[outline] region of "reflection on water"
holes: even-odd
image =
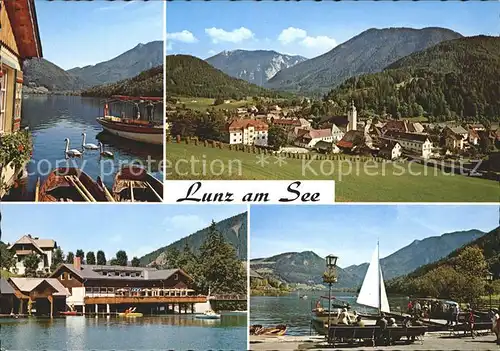
[[[300,295],[307,295],[308,299],[300,299],[299,294],[295,293],[285,296],[276,297],[264,296],[252,296],[250,300],[250,323],[271,326],[279,324],[286,324],[288,328],[287,334],[294,335],[303,335],[316,334],[311,326],[311,312],[320,296],[328,296],[328,292],[316,292],[309,291],[305,292],[301,292]],[[375,313],[377,310],[358,305],[355,302],[357,295],[353,293],[340,292],[331,293],[338,299],[349,302],[353,310],[365,313]],[[408,300],[400,296],[388,296],[391,311],[398,312],[406,306]],[[323,306],[327,307],[327,300],[323,300]]]
[[[136,318],[120,318],[110,317],[90,318],[78,316],[59,318],[53,320],[36,318],[24,319],[0,319],[0,340],[2,340],[2,350],[40,350],[44,349],[59,350],[83,350],[140,349],[157,350],[161,349],[190,350],[206,350],[210,349],[241,350],[246,349],[247,330],[246,323],[246,316],[222,316],[221,320],[198,320],[191,316],[170,315],[163,316]]]
[[[52,96],[38,95],[36,96],[27,96],[23,99],[22,112],[22,127],[29,127],[32,133],[34,150],[32,159],[28,166],[29,179],[19,188],[14,190],[5,200],[32,200],[38,177],[43,181],[53,168],[67,166],[80,167],[95,180],[99,175],[110,189],[114,181],[114,176],[121,165],[134,161],[139,161],[145,166],[150,165],[153,175],[159,179],[164,179],[159,169],[160,162],[163,158],[163,148],[159,146],[144,144],[112,136],[102,131],[102,127],[95,121],[102,113],[104,99],[90,98],[75,96]],[[99,150],[85,150],[82,158],[65,160],[65,137],[70,139],[70,148],[82,150],[82,133],[86,133],[86,143],[96,144],[100,141],[104,144],[105,150],[110,151],[114,154],[114,159],[101,159]],[[125,110],[127,117],[132,105],[122,103],[111,106],[112,112],[118,115]],[[162,121],[161,108],[158,104],[155,113],[155,120]],[[147,162],[149,156],[151,162]]]

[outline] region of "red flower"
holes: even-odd
[[[18,147],[18,151],[23,152],[24,150],[24,145],[20,144]]]

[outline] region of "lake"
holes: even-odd
[[[303,291],[298,293],[297,292],[284,296],[275,297],[267,296],[252,296],[250,299],[250,324],[260,324],[266,326],[272,326],[280,324],[285,324],[288,326],[287,335],[305,335],[316,334],[311,326],[311,312],[320,296],[328,296],[328,291]],[[332,292],[332,296],[335,296],[337,299],[349,302],[353,310],[366,313],[373,313],[377,310],[358,305],[355,302],[357,295],[353,293],[341,292]],[[401,309],[405,309],[408,301],[405,297],[399,296],[388,296],[391,311],[395,312]],[[308,299],[300,299],[299,296],[308,295]],[[323,302],[323,306],[327,307],[326,298]]]
[[[34,318],[26,319],[0,319],[0,330],[1,350],[131,350],[198,350],[202,351],[211,349],[220,350],[247,350],[247,321],[246,316],[222,316],[221,320],[198,320],[191,316],[170,315],[131,319],[111,318],[92,318],[77,316],[63,318],[47,319]]]
[[[97,123],[96,118],[103,115],[104,99],[75,96],[47,95],[31,95],[23,98],[21,127],[29,127],[33,138],[33,156],[31,161],[28,165],[28,178],[16,189],[11,190],[10,195],[6,196],[3,200],[20,201],[32,201],[37,180],[40,176],[42,182],[55,167],[69,166],[82,168],[85,172],[95,180],[99,175],[110,190],[114,181],[114,176],[121,165],[134,161],[147,166],[148,155],[151,159],[151,173],[160,180],[164,178],[160,170],[159,163],[163,158],[163,148],[159,146],[143,144],[114,136],[102,131],[102,127]],[[86,143],[97,144],[101,140],[107,151],[111,151],[114,155],[114,159],[102,159],[98,150],[86,150],[81,158],[65,160],[65,137],[70,139],[70,149],[82,149],[82,133],[86,133]],[[110,106],[113,115],[120,115],[122,110],[126,112],[129,117],[132,106],[128,103],[121,103]],[[158,105],[155,109],[155,120],[162,121],[163,108]]]

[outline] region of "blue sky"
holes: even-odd
[[[379,238],[380,242],[380,256],[384,257],[409,244],[415,240],[461,230],[477,229],[487,232],[499,226],[499,205],[428,205],[424,206],[414,205],[399,206],[393,205],[346,205],[324,206],[264,206],[252,206],[250,214],[250,258],[266,257],[285,252],[299,252],[311,250],[323,257],[331,253],[339,256],[339,266],[344,267],[369,261]]]
[[[191,234],[210,225],[212,220],[218,221],[246,211],[248,206],[220,206],[205,205],[201,206],[142,205],[83,205],[17,204],[0,204],[0,210],[2,214],[2,241],[12,243],[23,235],[28,234],[42,238],[50,238],[55,240],[65,253],[82,249],[86,252],[91,251],[103,250],[109,260],[118,250],[124,249],[127,253],[130,260],[134,255],[139,257]]]
[[[50,61],[65,69],[95,64],[115,57],[141,43],[145,43],[156,40],[163,40],[164,34],[164,1],[151,1],[147,2],[139,1],[130,2],[118,1],[54,1],[36,0],[36,9],[44,57]]]
[[[432,26],[446,27],[467,36],[481,34],[500,35],[500,2],[447,2],[431,1],[409,2],[372,1],[342,2],[325,1],[321,2],[305,1],[300,2],[244,1],[238,2],[220,1],[200,2],[174,1],[167,3],[167,53],[183,53],[205,58],[224,50],[245,49],[272,49],[282,53],[302,55],[309,58],[322,54],[369,28],[404,27],[422,28]]]

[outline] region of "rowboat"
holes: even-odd
[[[201,314],[195,316],[195,318],[200,319],[220,319],[221,317],[221,315],[216,313],[213,311],[206,311],[205,313]]]
[[[133,312],[128,313],[124,312],[123,313],[119,313],[118,316],[121,317],[134,318],[139,317],[143,317],[143,313]]]
[[[107,191],[102,183],[100,185],[84,172],[78,168],[66,167],[62,167],[54,169],[40,187],[40,178],[37,182],[37,189],[35,192],[35,202],[106,202],[110,201],[110,197],[105,195]]]
[[[162,202],[163,198],[163,183],[157,179],[140,166],[129,165],[124,167],[116,174],[112,192],[115,200],[121,202]]]
[[[141,97],[119,96],[113,96],[112,99],[121,102],[131,102],[136,106],[137,112],[137,116],[133,116],[133,118],[120,117],[111,115],[108,105],[106,102],[103,112],[103,116],[97,118],[97,122],[102,126],[104,130],[114,135],[134,141],[157,145],[163,145],[164,134],[163,125],[140,119],[139,104],[148,103],[148,106],[153,106],[154,103],[161,103],[163,99],[160,97]]]
[[[270,327],[266,328],[261,325],[252,325],[250,328],[250,335],[255,335],[276,336],[280,336],[285,335],[287,330],[287,326],[283,324],[281,324],[274,327]]]

